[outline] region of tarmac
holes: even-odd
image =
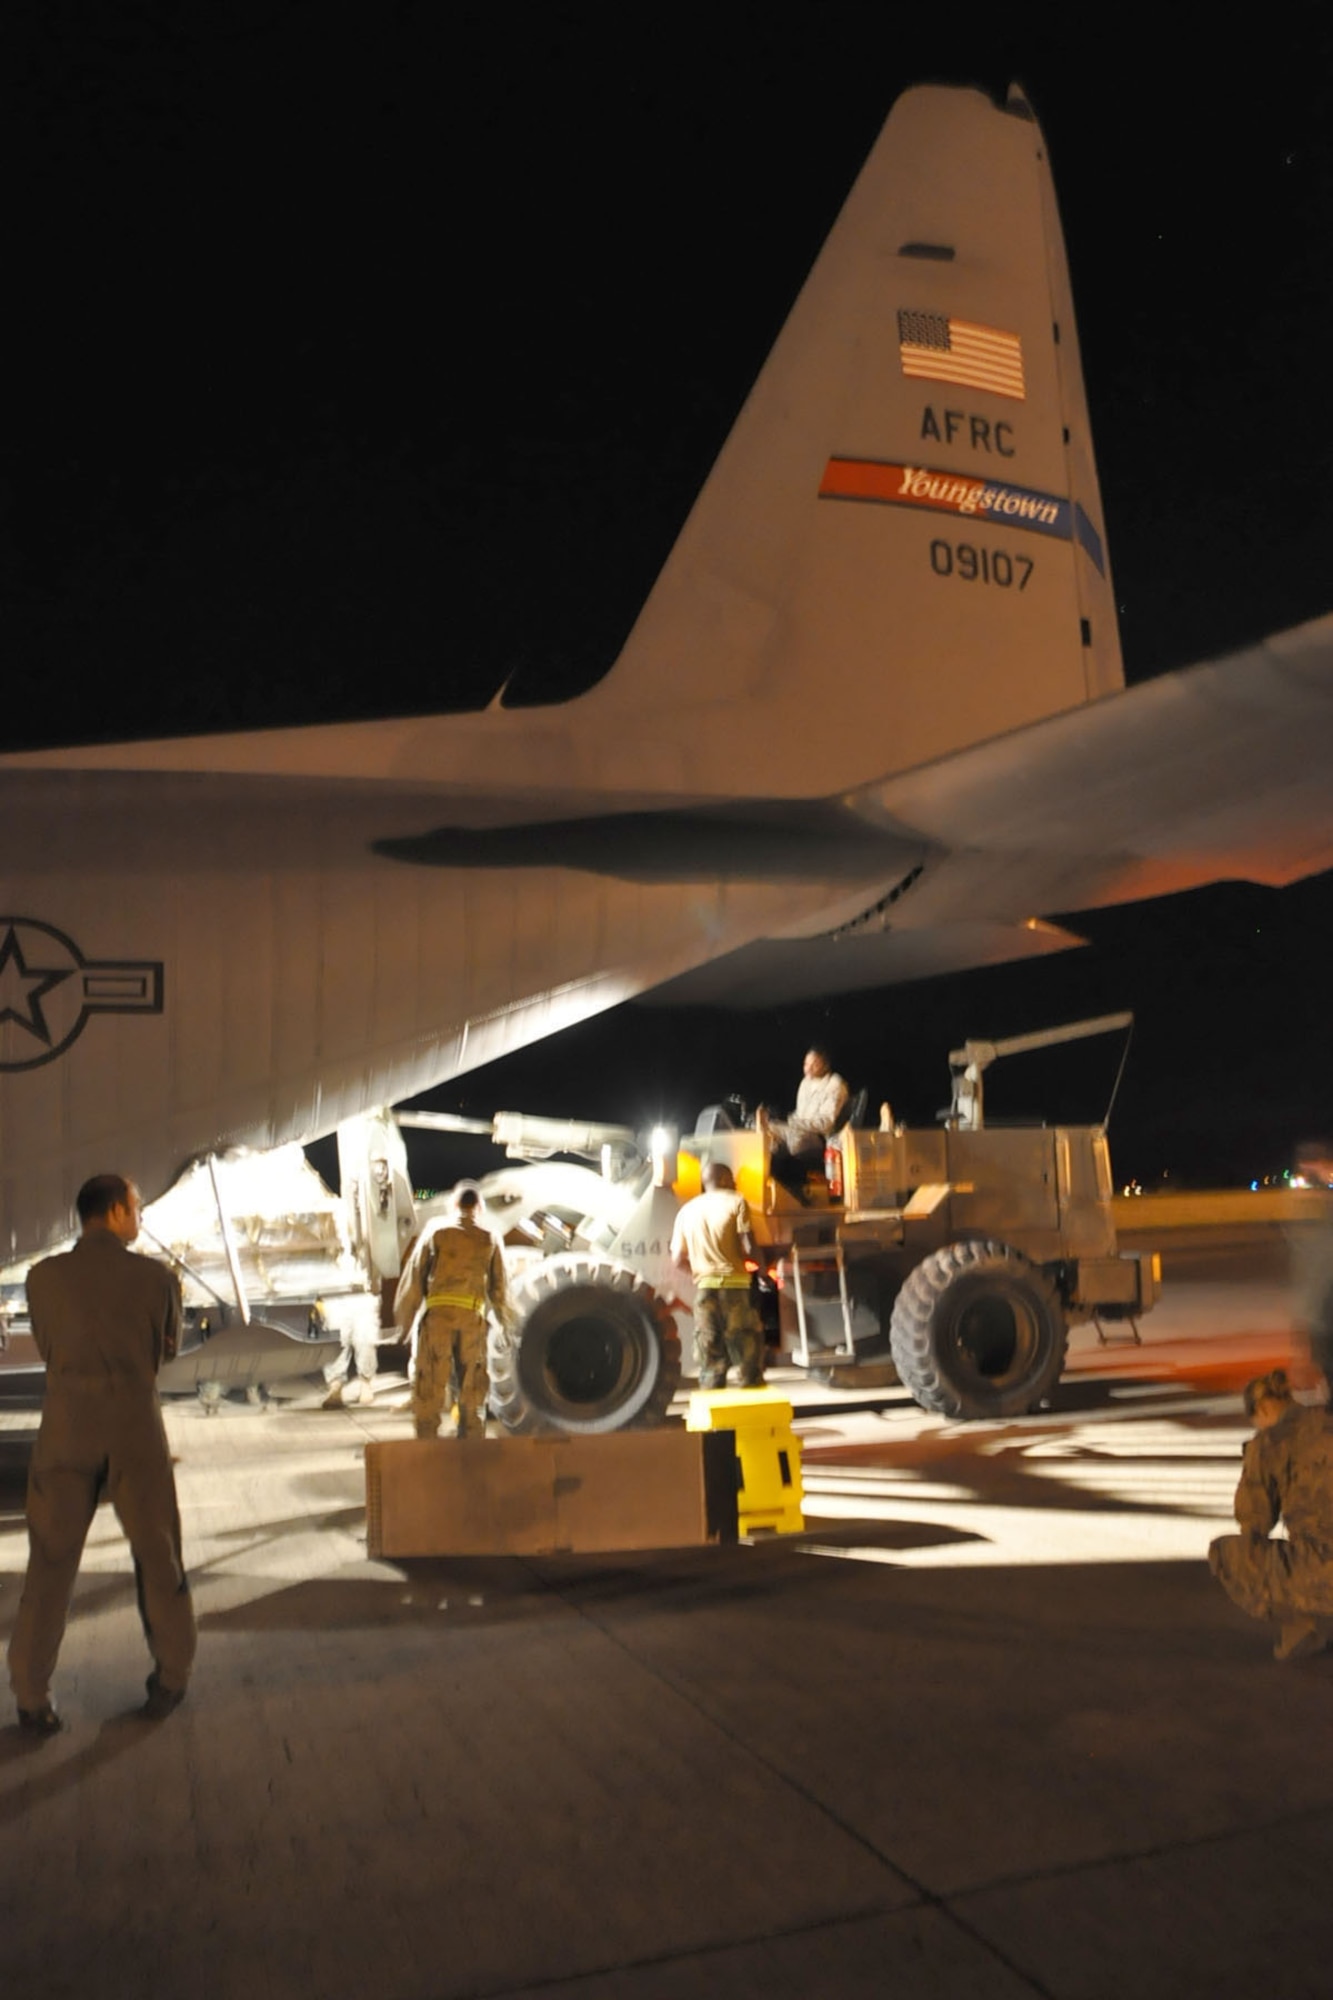
[[[0,1964],[8,1991],[57,1996],[243,1996],[243,2000],[560,1995],[563,2000],[683,2000],[683,1996],[996,1996],[1326,1996],[1333,1985],[1333,1653],[1287,1667],[1273,1663],[1270,1632],[1230,1607],[1205,1568],[1207,1542],[1228,1523],[1244,1429],[1236,1380],[1290,1353],[1288,1302],[1266,1284],[1183,1293],[1135,1349],[1080,1334],[1052,1410],[1005,1425],[952,1425],[920,1413],[899,1388],[854,1396],[792,1381],[806,1466],[806,1532],[747,1545],[624,1556],[393,1563],[366,1559],[362,1452],[368,1438],[408,1435],[404,1385],[386,1380],[373,1408],[322,1412],[314,1394],[270,1408],[167,1406],[202,1641],[188,1703],[159,1725],[137,1719],[147,1665],[124,1541],[108,1509],[94,1523],[56,1681],[66,1732],[43,1744],[0,1726]],[[0,1406],[0,1635],[8,1639],[26,1558],[21,1485],[36,1412]]]

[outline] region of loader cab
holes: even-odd
[[[843,1138],[864,1123],[869,1095],[864,1087],[852,1095],[818,1162],[812,1165],[798,1194],[774,1178],[770,1169],[771,1148],[767,1135],[756,1129],[746,1109],[734,1099],[706,1107],[696,1121],[695,1130],[680,1140],[678,1177],[674,1187],[679,1199],[686,1200],[700,1191],[703,1165],[715,1160],[730,1167],[738,1190],[747,1199],[754,1222],[756,1242],[763,1245],[787,1243],[797,1229],[826,1220],[834,1223],[843,1206]]]

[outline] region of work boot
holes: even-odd
[[[339,1379],[330,1386],[321,1404],[321,1409],[335,1409],[343,1407],[344,1401],[344,1383]]]
[[[186,1689],[170,1689],[162,1683],[158,1672],[155,1668],[146,1681],[147,1698],[141,1711],[143,1718],[152,1721],[164,1720],[182,1704],[186,1696]]]
[[[1313,1618],[1307,1616],[1283,1623],[1274,1650],[1274,1658],[1280,1661],[1293,1661],[1314,1655],[1324,1650],[1328,1643],[1327,1637]]]
[[[40,1738],[48,1738],[60,1732],[64,1727],[64,1723],[51,1701],[47,1700],[38,1708],[30,1710],[19,1707],[18,1712],[18,1722],[21,1732]]]

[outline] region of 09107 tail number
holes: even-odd
[[[930,544],[931,567],[937,575],[994,584],[1002,588],[1016,587],[1020,592],[1025,588],[1035,566],[1032,559],[1022,554],[1013,554],[1001,549],[989,549],[964,542],[955,544],[943,539],[933,539]]]

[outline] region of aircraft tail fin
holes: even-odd
[[[1001,108],[976,90],[928,86],[907,91],[896,103],[616,663],[587,695],[552,707],[504,711],[502,691],[484,712],[13,756],[3,763],[387,779],[485,799],[494,819],[597,814],[607,801],[836,798],[1092,701],[1123,686],[1115,607],[1061,228],[1042,134],[1020,93]]]
[[[612,672],[577,705],[588,721],[615,722],[625,764],[665,785],[705,774],[710,736],[722,738],[735,764],[733,727],[764,747],[764,791],[820,795],[929,760],[1114,690],[1123,684],[1115,610],[1063,242],[1042,133],[1018,91],[1002,109],[978,91],[923,86],[899,98]]]

